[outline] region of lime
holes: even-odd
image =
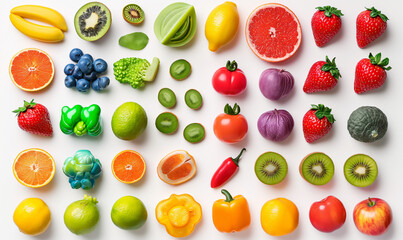
[[[18,226],[19,230],[25,234],[32,235],[38,235],[46,231],[51,221],[51,214],[49,209],[46,203],[42,200],[38,198],[27,198],[20,203],[15,210],[13,215],[13,219],[16,225]]]
[[[134,102],[126,102],[117,108],[114,113],[112,117],[112,122],[111,122],[113,133],[114,131],[115,136],[121,139],[126,140],[132,140],[140,136],[144,131],[147,125],[147,117],[146,113],[142,107],[138,104]]]
[[[141,200],[135,197],[131,196],[126,196],[121,198],[116,201],[112,208],[111,215],[112,220],[114,224],[118,227],[122,229],[131,230],[137,229],[143,226],[147,219],[147,212],[145,207]]]
[[[79,235],[88,233],[93,231],[99,220],[99,213],[98,209],[96,205],[98,201],[90,196],[85,195],[83,200],[76,201],[69,205],[66,210],[64,214],[64,222],[67,228],[73,233]]]

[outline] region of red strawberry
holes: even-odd
[[[373,7],[371,8],[365,8],[368,9],[359,14],[356,21],[356,33],[357,43],[360,48],[364,48],[366,46],[382,35],[385,31],[387,27],[387,20],[388,20],[387,16],[383,14],[379,11]]]
[[[342,22],[340,17],[344,15],[336,8],[329,6],[325,6],[323,7],[317,7],[318,11],[315,12],[312,18],[311,23],[313,33],[315,41],[317,46],[322,47],[327,43],[338,33],[342,26]]]
[[[53,133],[53,131],[48,111],[46,107],[40,104],[35,103],[33,99],[31,102],[24,101],[24,106],[12,112],[17,113],[18,119],[18,124],[21,129],[30,133],[46,136],[51,136]]]
[[[359,61],[356,67],[354,87],[354,91],[358,94],[378,88],[382,86],[385,82],[387,75],[386,71],[391,69],[391,67],[386,65],[390,64],[389,63],[389,58],[381,59],[381,53],[379,53],[374,57],[370,52],[369,58],[365,58]]]
[[[307,93],[312,93],[322,91],[327,91],[335,87],[338,81],[341,76],[335,62],[335,57],[331,62],[326,55],[326,61],[319,61],[313,64],[308,74],[307,78],[303,87],[303,91]]]
[[[303,120],[303,128],[304,136],[307,142],[311,143],[323,137],[330,131],[335,120],[331,112],[331,108],[325,107],[322,103],[317,105],[312,105],[312,108],[304,115]]]

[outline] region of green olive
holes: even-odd
[[[186,103],[188,107],[195,110],[200,109],[203,103],[203,99],[201,95],[198,91],[194,89],[189,89],[185,94],[185,103]]]
[[[170,76],[176,80],[183,80],[187,78],[190,75],[191,71],[191,66],[189,62],[183,59],[179,59],[172,63],[170,67]]]
[[[179,125],[177,117],[174,114],[170,112],[164,112],[157,116],[155,123],[156,127],[161,133],[168,134],[173,134],[178,129],[178,125]]]
[[[167,108],[173,108],[176,104],[176,96],[174,92],[171,89],[167,88],[163,88],[159,91],[158,96],[158,100],[161,104],[163,106]]]
[[[201,124],[197,123],[192,123],[188,125],[187,125],[183,132],[183,135],[186,140],[191,143],[196,143],[200,142],[204,139],[205,135],[205,130],[203,126]]]

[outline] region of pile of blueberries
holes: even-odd
[[[102,59],[96,59],[95,62],[90,54],[83,54],[82,50],[75,48],[71,50],[69,57],[72,61],[77,64],[67,64],[64,69],[64,73],[67,75],[65,79],[65,86],[68,88],[75,88],[81,92],[87,92],[91,88],[97,92],[101,91],[107,87],[110,83],[110,79],[106,76],[98,77],[102,74],[107,70],[107,63]]]

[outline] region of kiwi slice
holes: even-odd
[[[161,133],[168,134],[173,134],[178,128],[179,123],[178,122],[178,118],[172,113],[168,112],[164,112],[157,116],[155,123],[156,127]]]
[[[90,2],[81,7],[77,12],[74,18],[75,29],[79,37],[87,41],[95,41],[99,39],[105,35],[108,31],[110,27],[111,23],[111,14],[108,8],[103,4],[99,2]]]
[[[344,165],[344,174],[347,181],[351,184],[358,187],[365,187],[370,185],[376,180],[378,173],[378,169],[375,160],[368,156],[363,154],[356,154],[347,159]]]
[[[163,88],[159,91],[158,96],[158,100],[161,104],[163,106],[167,108],[173,108],[176,104],[176,96],[174,92],[171,89],[167,88]]]
[[[320,152],[316,152],[310,154],[304,158],[301,162],[299,169],[301,175],[305,180],[314,185],[323,185],[329,182],[332,178],[334,174],[334,166],[333,162],[331,158],[325,154]]]
[[[203,99],[201,95],[198,91],[194,89],[189,89],[185,94],[185,102],[188,107],[195,110],[200,109],[203,103]]]
[[[129,4],[124,7],[122,12],[124,20],[129,23],[132,24],[136,25],[141,23],[144,21],[145,17],[144,11],[141,8],[141,7],[135,4]]]
[[[170,67],[170,76],[176,80],[180,81],[185,79],[190,75],[191,71],[191,66],[189,62],[184,59],[179,59],[172,63]]]
[[[266,152],[259,156],[255,163],[255,173],[257,177],[261,182],[265,184],[272,185],[280,183],[287,175],[288,167],[286,160],[279,154],[274,152]]]
[[[191,143],[196,143],[200,142],[204,139],[205,135],[205,130],[203,126],[199,123],[192,123],[188,125],[187,125],[185,129],[184,130],[183,135],[185,139],[186,140]]]

